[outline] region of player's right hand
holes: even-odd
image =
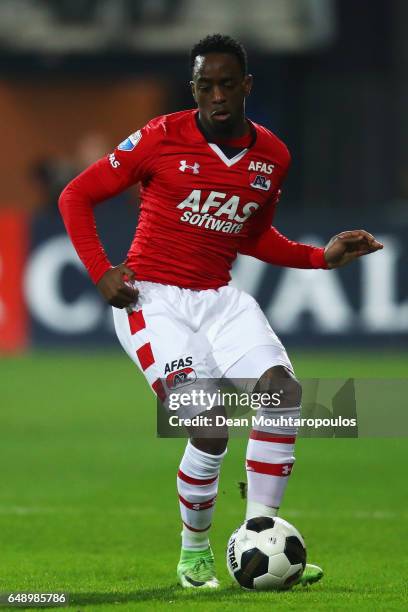
[[[124,264],[121,264],[108,270],[102,277],[97,284],[97,287],[102,296],[108,303],[117,308],[124,308],[136,302],[139,294],[138,290],[129,286],[126,282],[134,279],[134,272]]]

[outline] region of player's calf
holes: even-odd
[[[224,428],[216,428],[214,419],[214,426],[205,427],[201,426],[187,428],[191,438],[188,443],[178,471],[177,483],[180,505],[181,518],[183,522],[182,541],[182,549],[193,551],[206,550],[209,546],[209,532],[218,490],[218,481],[221,464],[226,452],[228,430]],[[216,414],[221,414],[224,409],[217,408],[207,412],[214,418]]]
[[[279,508],[295,461],[294,449],[297,428],[291,425],[290,420],[298,417],[300,413],[301,387],[293,373],[283,366],[276,366],[267,370],[260,379],[255,388],[253,393],[268,393],[272,397],[280,397],[279,406],[274,400],[270,407],[258,411],[258,420],[260,424],[251,431],[247,449],[246,465],[248,486],[246,519],[258,516],[276,516]]]
[[[287,424],[275,426],[266,425],[252,430],[248,444],[247,455],[247,477],[248,483],[246,520],[258,516],[276,516],[278,512],[295,461],[294,452],[294,447],[296,439],[296,428],[289,423],[289,417],[296,418],[300,415],[301,393],[301,386],[291,371],[281,366],[276,366],[266,371],[255,387],[254,392],[268,393],[272,395],[278,393],[281,398],[279,405],[273,409],[266,409],[261,411],[261,416],[277,418],[281,416],[287,420]],[[306,586],[319,581],[323,576],[323,570],[316,565],[306,564],[305,569],[296,584]]]

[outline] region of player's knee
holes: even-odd
[[[269,393],[272,397],[272,406],[283,408],[291,408],[296,406],[300,406],[302,394],[301,384],[290,370],[283,366],[274,366],[265,371],[255,386],[254,392],[263,393]],[[279,396],[279,405],[275,404]]]
[[[217,455],[221,454],[226,450],[228,441],[228,435],[226,432],[225,437],[209,438],[191,438],[191,443],[197,448],[203,452],[213,455]]]
[[[204,420],[197,425],[187,428],[190,439],[193,445],[200,450],[209,454],[216,455],[223,453],[227,447],[228,439],[228,428],[224,420],[226,416],[225,410],[222,406],[218,406],[200,415]]]

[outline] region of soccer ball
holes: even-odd
[[[227,548],[227,565],[229,573],[239,585],[245,589],[266,590],[282,590],[289,589],[296,582],[303,572],[306,564],[306,550],[304,540],[296,528],[286,521],[277,517],[271,518],[262,516],[248,520],[232,533]]]

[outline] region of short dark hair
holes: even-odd
[[[200,55],[205,55],[209,53],[226,53],[234,55],[238,60],[244,76],[248,73],[247,54],[243,44],[227,35],[213,34],[205,37],[192,47],[190,55],[191,65],[191,69],[193,72],[196,57]]]

